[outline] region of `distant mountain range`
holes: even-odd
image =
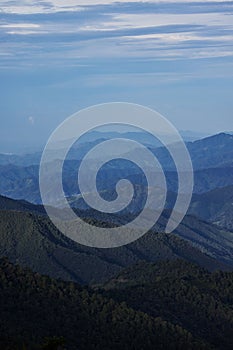
[[[146,144],[155,146],[155,144],[160,145],[160,143],[151,135],[139,129],[119,126],[117,128],[115,124],[113,129],[100,127],[100,129],[91,130],[80,137],[78,142],[79,144],[84,143],[94,142],[100,139],[108,139],[118,137],[124,137],[128,138],[135,139]],[[2,160],[6,165],[9,161],[12,162],[16,162],[21,163],[17,165],[22,165],[22,160],[26,161],[26,157],[30,158],[30,154],[41,154],[43,149],[43,145],[31,146],[23,146],[18,144],[14,144],[12,140],[6,143],[5,144],[3,139],[0,143],[0,165]],[[180,133],[185,142],[194,141],[210,136],[210,133],[198,132],[187,130],[181,130]],[[67,143],[61,142],[56,146],[63,147]],[[227,131],[226,133],[231,134],[233,133]]]
[[[233,135],[223,134],[224,133],[210,137],[187,144],[193,161],[195,173],[194,193],[204,193],[215,189],[233,185]],[[13,156],[7,164],[0,166],[0,194],[16,199],[24,199],[37,204],[41,204],[38,181],[39,168],[38,163],[40,157],[37,153],[33,159],[33,155],[23,157]],[[141,185],[145,184],[142,173],[139,168],[128,162],[118,159],[105,165],[98,176],[98,190],[113,190],[118,179],[126,177],[131,180],[134,184]],[[74,154],[70,154],[64,165],[63,178],[63,182],[66,196],[71,197],[79,194],[79,190],[77,186],[77,171],[81,160],[74,160],[77,149],[75,147]],[[151,148],[162,164],[165,171],[168,185],[168,190],[172,192],[177,192],[177,176],[174,163],[168,153],[164,148]],[[93,143],[82,143],[78,148],[81,157],[100,140]],[[51,188],[57,185],[53,178],[51,181]],[[93,159],[93,164],[90,164],[90,173],[95,163]],[[1,155],[0,157],[0,164],[7,160],[1,162]]]
[[[41,200],[39,188],[38,174],[39,170],[38,166],[20,167],[12,165],[5,166],[0,166],[0,192],[2,195],[10,197],[14,199],[23,199],[36,204],[40,204]],[[233,185],[233,167],[220,168],[216,167],[195,171],[194,174],[194,193],[199,194],[211,191],[217,188],[221,188]],[[121,166],[116,164],[113,166],[106,166],[100,173],[97,179],[98,189],[101,191],[109,191],[114,190],[117,179],[124,178],[128,178],[134,185],[145,186],[145,181],[142,173],[136,172],[134,168]],[[77,174],[78,166],[77,162],[71,162],[66,163],[63,173],[63,185],[67,197],[72,197],[80,194],[77,184]],[[177,190],[177,172],[168,171],[166,175],[168,190],[175,193]],[[56,186],[56,179],[51,179],[51,183],[50,190]]]
[[[206,137],[198,138],[183,138],[190,152],[195,169],[200,169],[205,168],[232,164],[232,153],[233,133],[221,133],[216,135]],[[169,156],[160,141],[150,134],[143,132],[127,132],[123,133],[111,132],[106,133],[93,131],[93,132],[83,135],[73,146],[69,152],[67,158],[69,160],[81,160],[86,153],[99,143],[112,138],[124,138],[137,141],[150,149],[161,160],[164,167],[168,170],[174,170],[174,168],[171,164]],[[0,165],[6,165],[11,164],[24,167],[39,164],[42,152],[34,152],[20,155],[16,154],[0,154]],[[58,149],[61,149],[66,146],[66,142],[57,145]]]

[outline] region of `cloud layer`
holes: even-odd
[[[30,138],[33,146],[38,139],[38,145],[67,115],[92,104],[119,100],[140,103],[156,109],[168,116],[180,129],[209,130],[223,130],[232,129],[232,118],[233,102],[232,97],[233,75],[233,1],[209,0],[205,1],[193,0],[146,0],[142,1],[132,0],[50,0],[0,0],[0,67],[1,105],[1,140],[9,144],[9,138],[23,143]],[[31,126],[36,119],[35,128]]]
[[[100,66],[112,65],[112,75],[122,73],[124,65],[128,68],[127,74],[132,73],[132,66],[136,75],[140,72],[146,75],[149,71],[154,74],[158,69],[153,67],[152,62],[161,62],[159,74],[163,68],[164,62],[191,61],[200,60],[199,73],[208,74],[216,63],[215,73],[228,76],[232,67],[233,47],[233,1],[210,0],[205,2],[180,0],[179,2],[172,0],[125,1],[99,0],[94,1],[72,0],[31,1],[27,0],[13,1],[2,1],[0,12],[1,17],[0,32],[1,40],[0,69],[20,69],[30,67],[72,67],[90,67],[89,71],[98,75]],[[193,69],[186,67],[183,76],[189,76],[193,73]],[[171,72],[168,64],[166,71]],[[179,67],[175,72],[180,75]],[[223,69],[219,69],[221,61]]]
[[[208,1],[204,2],[192,1],[184,1],[176,2],[172,0],[142,2],[138,1],[120,1],[116,2],[107,0],[85,1],[69,0],[65,2],[60,0],[44,1],[22,1],[4,1],[1,6],[1,19],[0,32],[4,56],[23,58],[23,53],[27,50],[28,57],[35,58],[40,50],[40,56],[41,60],[51,57],[51,51],[48,56],[48,49],[55,51],[56,58],[63,57],[65,65],[67,58],[77,59],[77,64],[80,58],[99,56],[126,57],[136,57],[157,58],[164,56],[177,58],[181,57],[188,58],[193,47],[196,59],[198,47],[200,58],[206,57],[227,56],[232,55],[233,17],[233,1]],[[60,50],[56,50],[59,42]]]

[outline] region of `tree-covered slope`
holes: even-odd
[[[186,240],[194,246],[201,250],[203,252],[211,256],[216,259],[232,266],[233,258],[233,232],[228,230],[204,221],[200,220],[193,216],[186,216],[181,223],[177,228],[175,232],[179,237]]]
[[[31,203],[24,200],[16,200],[3,196],[0,195],[0,210],[8,210],[21,211],[34,212],[40,214],[44,214],[46,213],[44,207],[41,205],[35,205]]]
[[[207,341],[214,347],[218,349],[233,349],[233,273],[219,272],[211,273],[195,265],[180,260],[174,261],[160,262],[153,264],[142,262],[123,271],[117,277],[110,281],[105,286],[106,296],[111,297],[120,302],[124,300],[128,306],[146,313],[154,317],[160,316],[164,319],[187,329],[194,335]]]
[[[27,266],[38,272],[58,278],[59,277],[66,280],[73,280],[82,284],[97,283],[105,281],[116,274],[123,268],[131,265],[141,260],[152,261],[181,258],[194,262],[211,270],[231,268],[231,264],[226,264],[202,252],[185,241],[173,234],[156,233],[156,231],[151,231],[138,240],[128,245],[122,247],[109,249],[98,249],[86,247],[78,244],[72,241],[59,232],[50,221],[44,216],[39,216],[28,212],[8,211],[4,210],[0,212],[0,256],[7,256],[12,262]],[[88,220],[92,224],[96,223],[93,218]],[[109,224],[97,222],[99,224],[107,226]]]
[[[230,230],[233,230],[233,186],[229,186],[227,187],[219,188],[200,195],[193,195],[192,202],[189,211],[190,213],[195,215],[200,218],[217,224]]]
[[[0,349],[5,350],[38,349],[38,344],[42,344],[45,337],[63,337],[66,343],[66,350],[118,350],[148,350],[161,349],[182,350],[211,349],[205,342],[192,336],[192,334],[181,327],[169,322],[164,322],[161,317],[153,317],[145,313],[130,308],[124,303],[119,303],[110,298],[105,297],[100,294],[79,286],[75,284],[51,279],[13,265],[5,259],[0,259],[0,307],[1,311],[0,332]],[[42,347],[51,350],[58,347]]]

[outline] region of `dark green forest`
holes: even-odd
[[[60,348],[73,349],[107,349],[175,349],[212,349],[211,345],[207,343],[199,337],[194,336],[176,322],[172,323],[159,316],[155,317],[131,307],[125,302],[115,301],[114,294],[110,297],[106,296],[104,291],[96,291],[87,287],[82,287],[72,282],[65,282],[40,275],[13,265],[4,257],[0,262],[0,307],[1,313],[0,336],[0,348],[4,350],[27,349],[59,349],[58,344],[61,344]],[[189,265],[190,271],[195,268]],[[118,299],[118,293],[115,298]]]
[[[125,270],[116,278],[108,282],[104,288],[108,297],[112,297],[119,302],[124,300],[128,305],[136,310],[142,311],[154,317],[160,316],[167,321],[185,328],[195,336],[204,339],[217,349],[233,349],[233,273],[218,271],[211,273],[203,269],[196,265],[180,260],[173,261],[159,262],[156,264],[140,263]]]
[[[6,258],[1,258],[0,263],[0,307],[1,313],[0,336],[0,348],[5,350],[28,349],[62,349],[198,349],[233,349],[233,273],[220,271],[212,273],[194,264],[179,260],[160,262],[153,264],[141,262],[121,272],[118,276],[102,286],[92,288],[81,286],[73,282],[66,282],[54,279],[11,264]]]

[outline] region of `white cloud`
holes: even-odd
[[[32,125],[34,125],[35,121],[35,118],[31,116],[29,117],[28,118],[28,122]]]
[[[19,4],[15,6],[9,5],[8,5],[6,1],[0,8],[0,13],[17,14],[33,14],[42,13],[46,12],[46,9],[42,6],[36,6],[32,1],[32,5],[29,5],[27,6]]]
[[[39,33],[35,31],[26,30],[22,30],[20,31],[8,31],[5,33],[12,35],[34,35]]]
[[[17,28],[21,29],[21,28],[25,29],[38,28],[41,26],[39,24],[27,23],[10,23],[8,24],[0,25],[0,28]]]
[[[191,3],[198,3],[202,1],[200,0],[145,0],[147,1],[139,0],[65,0],[67,1],[61,0],[19,0],[17,5],[5,0],[2,3],[0,7],[0,12],[8,13],[21,14],[32,14],[41,13],[66,12],[79,11],[88,6],[103,5],[111,5],[115,3],[147,3],[163,4],[170,3],[177,3],[177,2],[186,4]],[[231,0],[205,0],[205,3],[231,3]]]
[[[29,35],[36,34],[38,33],[37,28],[38,30],[41,26],[39,24],[29,23],[8,23],[10,24],[6,24],[0,25],[0,29],[2,28],[7,30],[6,33],[12,35]]]
[[[145,60],[152,59],[169,60],[203,58],[226,57],[232,56],[233,52],[232,47],[233,28],[232,13],[228,11],[227,15],[221,9],[218,13],[218,6],[211,4],[215,1],[209,0],[205,6],[205,13],[150,13],[150,6],[146,12],[146,2],[144,2],[141,14],[139,5],[135,14],[134,10],[136,6],[132,5],[132,14],[129,6],[126,13],[119,3],[126,3],[127,1],[119,0],[111,11],[107,11],[105,6],[99,10],[91,11],[91,16],[82,12],[69,16],[69,22],[61,15],[57,16],[53,15],[46,16],[46,20],[39,20],[43,16],[36,17],[29,14],[38,11],[43,13],[63,11],[75,11],[83,6],[90,6],[98,4],[114,4],[114,0],[98,0],[94,1],[74,0],[58,0],[44,1],[20,0],[15,7],[20,11],[28,11],[27,23],[23,22],[25,16],[17,16],[17,24],[13,15],[12,23],[3,23],[0,27],[0,33],[12,35],[2,45],[1,50],[5,54],[1,56],[2,62],[1,67],[8,65],[16,65],[14,60],[20,59],[16,67],[25,64],[48,65],[52,62],[58,64],[81,66],[86,63],[85,58],[89,60],[87,65],[95,65],[95,58],[108,60],[112,58],[121,59],[127,58]],[[186,4],[200,1],[170,0],[150,1],[152,3],[181,3]],[[1,4],[3,8],[12,9],[11,2],[6,1]],[[5,60],[8,51],[9,63]],[[143,1],[131,0],[127,2],[141,2]],[[33,37],[38,34],[38,38]]]
[[[213,25],[217,26],[227,25],[233,27],[233,23],[232,16],[226,16],[225,13],[213,13],[205,13],[195,14],[197,13],[189,14],[168,14],[170,13],[162,14],[151,13],[133,14],[127,14],[121,13],[114,16],[112,24],[114,25],[118,24],[122,28],[144,28],[152,26],[178,25]],[[111,25],[111,23],[108,24]]]

